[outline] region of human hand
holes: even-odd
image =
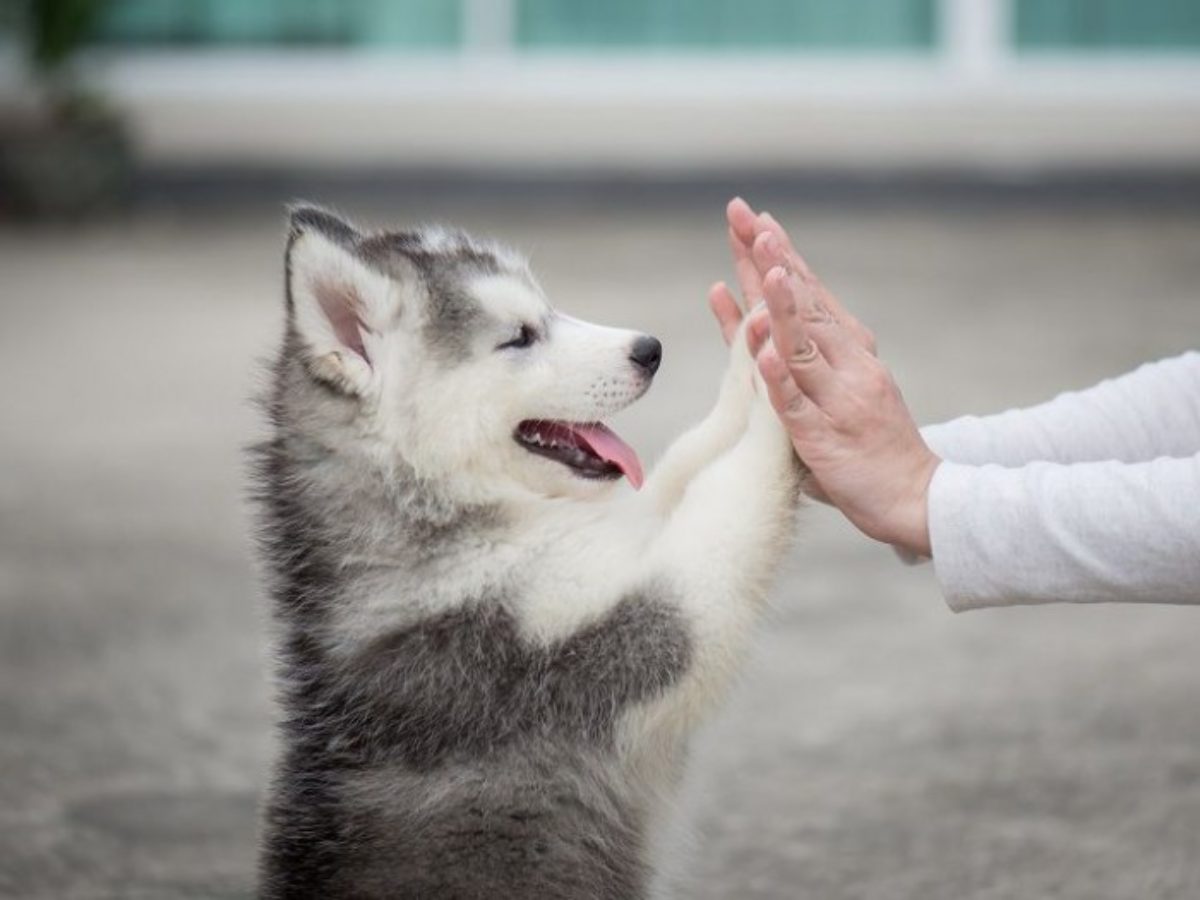
[[[754,239],[747,245],[732,220],[745,217],[730,204],[731,244],[736,236],[742,249],[734,252],[743,291],[759,289],[767,307],[754,312],[746,330],[751,352],[755,353],[772,404],[787,429],[796,452],[809,469],[818,491],[866,535],[919,555],[930,556],[927,508],[928,486],[940,461],[924,442],[888,369],[874,356],[874,339],[840,304],[803,263],[780,226],[771,217],[755,216]],[[733,318],[726,300],[714,286],[712,305],[723,330]],[[747,260],[754,272],[745,272]]]
[[[743,316],[743,309],[749,311],[764,298],[761,272],[753,256],[753,246],[757,237],[764,233],[773,234],[780,244],[787,266],[804,276],[821,302],[863,348],[873,354],[877,352],[875,336],[841,305],[837,298],[822,285],[793,246],[787,233],[768,211],[758,215],[745,200],[736,196],[727,206],[726,213],[728,238],[742,300],[741,304],[724,281],[716,282],[709,291],[709,303],[727,344],[731,341]]]

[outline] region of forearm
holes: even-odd
[[[715,404],[708,416],[673,442],[652,472],[644,494],[659,515],[669,515],[678,505],[692,480],[704,469],[738,442],[745,431],[754,401],[753,362],[746,344],[744,328],[738,328],[732,338],[728,365],[724,374]]]
[[[692,480],[704,469],[736,443],[745,430],[752,392],[748,373],[743,373],[744,384],[740,385],[727,376],[716,404],[707,417],[675,441],[655,467],[647,486],[647,496],[659,514],[668,515],[679,503]]]
[[[1140,462],[1163,456],[1188,456],[1200,450],[1200,353],[1190,352],[1177,357],[1145,365],[1121,377],[1106,380],[1086,390],[1066,393],[1037,406],[982,417],[968,416],[922,429],[922,435],[933,451],[944,459],[965,464],[1019,466],[1036,461],[1070,463],[1109,460]]]
[[[1141,602],[1200,603],[1200,456],[1164,458],[1144,463],[1095,462],[1065,466],[1038,462],[1018,469],[942,463],[929,486],[928,511],[934,566],[948,604],[957,611],[981,607],[1056,602]]]
[[[1200,352],[1184,354],[1028,410],[984,418],[968,418],[918,431],[891,375],[830,294],[790,246],[777,224],[731,203],[729,224],[741,241],[734,258],[752,261],[768,308],[747,328],[751,338],[768,325],[770,341],[758,341],[758,364],[774,406],[822,496],[865,533],[910,554],[931,554],[950,605],[957,610],[1002,604],[1108,600],[1200,603]]]
[[[722,599],[735,596],[760,597],[792,530],[794,511],[798,502],[799,468],[786,438],[750,428],[733,447],[698,475],[650,551],[658,568],[670,574],[670,581],[684,589],[689,598],[706,608],[710,616],[742,616],[747,613]]]

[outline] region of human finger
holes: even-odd
[[[795,443],[800,444],[811,438],[820,430],[828,427],[828,419],[818,406],[807,397],[792,375],[789,367],[772,343],[766,343],[756,358],[757,367],[765,385],[769,401]]]
[[[716,319],[724,340],[728,345],[733,340],[743,316],[742,309],[728,287],[724,282],[717,282],[710,289],[708,296],[710,308]]]
[[[752,357],[757,357],[762,348],[770,337],[770,327],[769,312],[765,305],[760,304],[748,314],[749,318],[746,328],[746,338],[748,349]]]
[[[756,242],[761,239],[761,234],[772,234],[779,244],[780,252],[788,267],[798,275],[811,289],[831,316],[840,323],[862,348],[874,355],[878,350],[875,335],[857,319],[823,283],[796,249],[786,229],[767,211],[756,216],[755,224]]]
[[[792,268],[801,274],[808,275],[812,274],[806,262],[796,249],[786,229],[770,212],[764,211],[756,216],[754,229],[756,238],[763,233],[773,234],[780,244],[783,252]]]
[[[730,228],[742,243],[748,247],[754,241],[757,216],[753,209],[741,196],[733,198],[727,205],[726,210],[727,220]]]
[[[772,343],[779,355],[784,361],[800,389],[819,405],[825,406],[838,394],[840,386],[836,371],[832,369],[799,312],[794,280],[782,266],[776,266],[768,272],[764,281],[764,291],[770,318]]]
[[[750,308],[760,301],[762,296],[762,286],[761,275],[753,259],[751,245],[744,243],[732,227],[728,231],[728,238],[737,282],[746,308]]]
[[[770,271],[778,267],[785,270],[793,300],[794,313],[807,334],[815,343],[830,365],[836,368],[853,364],[862,358],[862,350],[855,335],[845,328],[824,303],[824,298],[811,281],[807,281],[788,268],[786,252],[776,237],[770,233],[762,233],[756,240],[754,250],[757,265]]]

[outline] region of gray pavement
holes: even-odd
[[[248,399],[279,326],[281,221],[274,209],[221,213],[216,203],[196,218],[162,208],[104,226],[0,233],[0,671],[0,895],[27,898],[247,897],[252,890],[256,798],[272,751],[261,603],[249,545],[241,449],[259,429]],[[1200,898],[1200,608],[1056,607],[951,615],[928,568],[905,568],[821,508],[808,509],[753,662],[726,710],[698,739],[685,804],[695,826],[685,897],[844,900]],[[873,326],[920,419],[1032,402],[1200,343],[1200,212],[1127,207],[840,207],[828,201],[819,208],[779,208],[825,279]],[[462,200],[413,208],[356,208],[370,222],[444,218],[503,237],[530,252],[554,300],[579,315],[645,328],[662,337],[667,354],[657,387],[617,424],[649,460],[709,403],[723,362],[702,301],[708,282],[726,271],[719,211],[684,202],[604,206],[480,204]]]

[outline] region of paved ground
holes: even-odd
[[[255,415],[246,401],[278,323],[281,227],[275,211],[218,212],[193,218],[161,209],[106,228],[0,233],[0,595],[0,895],[35,898],[245,897],[251,892],[256,798],[271,749],[256,579],[247,547],[240,447],[255,435]],[[728,709],[699,739],[688,802],[697,826],[690,897],[900,900],[1200,897],[1200,611],[1181,608],[1051,608],[950,615],[927,569],[905,569],[819,508],[808,511],[754,663]],[[1200,213],[1102,205],[1081,209],[837,207],[782,208],[816,265],[872,325],[922,419],[1026,403],[1200,342]],[[701,298],[708,281],[725,270],[718,210],[677,199],[672,205],[608,203],[592,214],[568,204],[467,203],[362,209],[368,218],[446,217],[502,235],[532,252],[553,297],[572,312],[654,330],[668,348],[658,386],[622,423],[648,459],[708,403],[722,362]]]

